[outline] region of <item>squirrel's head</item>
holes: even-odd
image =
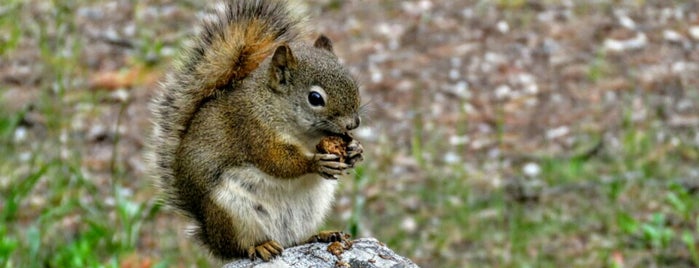
[[[357,83],[346,68],[340,63],[333,52],[332,43],[327,37],[321,35],[315,42],[313,46],[294,46],[282,45],[276,48],[269,66],[269,87],[276,93],[289,100],[295,111],[292,119],[301,127],[315,135],[342,134],[358,127],[360,123],[359,111],[360,107],[360,97]]]

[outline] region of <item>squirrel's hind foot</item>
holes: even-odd
[[[340,231],[322,231],[317,234],[312,236],[303,243],[310,243],[321,242],[325,243],[334,242],[341,242],[349,240],[350,236],[350,235]]]
[[[283,251],[283,247],[277,242],[273,240],[268,241],[260,244],[256,246],[252,246],[247,249],[249,259],[254,260],[258,257],[264,261],[268,261],[277,256],[281,255]]]

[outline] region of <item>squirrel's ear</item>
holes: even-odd
[[[323,49],[328,51],[334,54],[332,45],[332,41],[327,37],[324,35],[320,35],[316,40],[314,43],[314,47]]]
[[[270,77],[271,87],[278,91],[279,85],[288,83],[290,76],[290,70],[296,68],[296,60],[291,51],[290,47],[287,44],[277,47],[272,57],[270,71]]]

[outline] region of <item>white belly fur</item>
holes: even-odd
[[[272,177],[253,167],[231,169],[224,174],[222,185],[216,189],[213,196],[218,204],[224,208],[240,222],[235,223],[241,232],[239,235],[250,238],[248,241],[258,241],[262,237],[268,237],[287,247],[298,244],[317,232],[317,228],[321,225],[333,202],[337,181],[325,179],[316,174],[310,174],[296,179],[281,179]],[[261,212],[260,207],[267,213]],[[253,191],[246,190],[246,186]]]

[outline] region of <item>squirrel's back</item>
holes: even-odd
[[[176,69],[171,72],[161,86],[161,90],[151,103],[154,125],[150,160],[158,188],[163,191],[165,203],[175,208],[183,214],[193,217],[192,212],[187,210],[187,202],[176,192],[173,166],[177,150],[195,114],[204,103],[220,90],[235,90],[236,85],[251,74],[265,58],[271,55],[278,46],[296,41],[304,35],[303,19],[284,1],[239,0],[234,2],[229,0],[214,10],[214,14],[206,19],[199,35],[185,51]]]

